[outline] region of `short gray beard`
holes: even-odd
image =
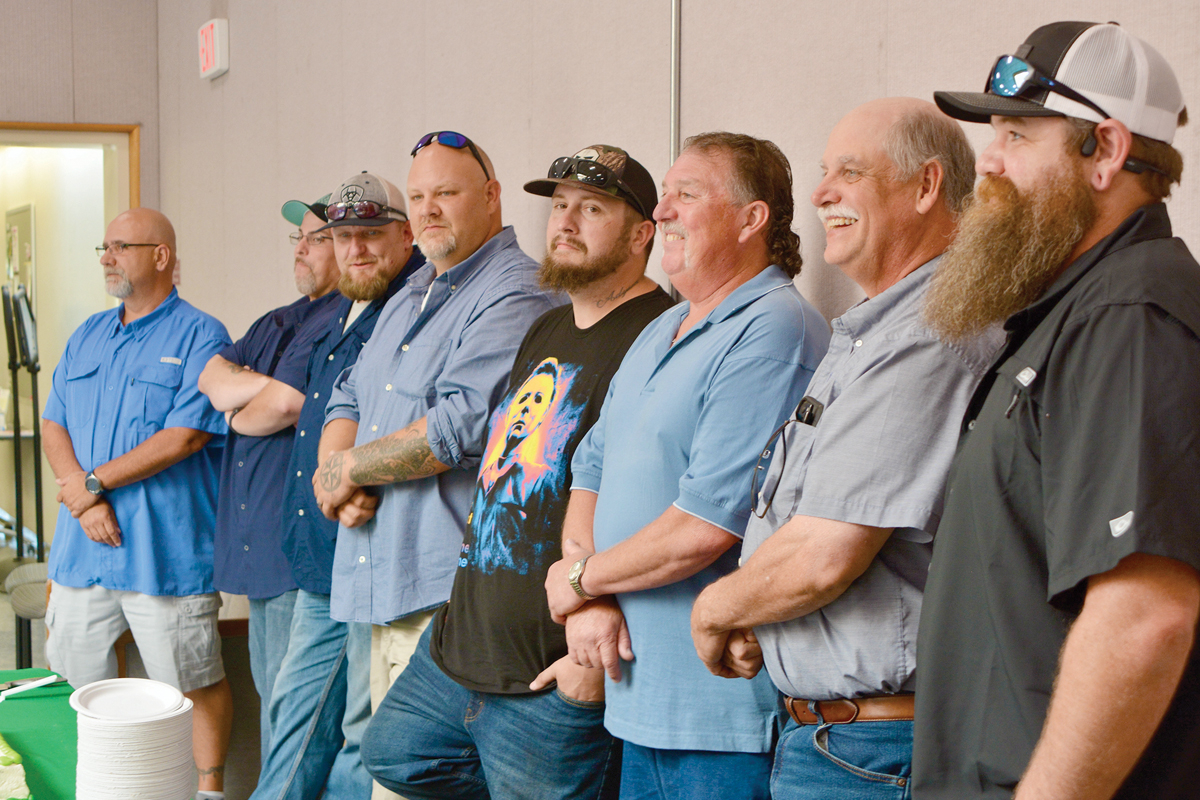
[[[315,276],[311,271],[304,276],[298,275],[295,276],[295,285],[298,292],[303,295],[310,296],[315,292],[317,285],[317,281]]]
[[[585,257],[584,263],[577,265],[567,264],[559,261],[552,254],[553,246],[543,258],[538,275],[540,285],[545,289],[569,292],[578,292],[615,273],[627,260],[629,243],[632,237],[632,225],[628,225],[606,253],[589,256],[583,243],[572,239],[582,250]]]
[[[1004,320],[1035,302],[1059,275],[1074,248],[1093,225],[1098,213],[1093,195],[1078,165],[1066,164],[1059,171],[1043,176],[1043,183],[1023,195],[1006,176],[986,176],[977,187],[971,203],[959,220],[956,238],[939,263],[926,296],[924,314],[928,325],[945,341],[961,341],[980,334],[991,325]]]
[[[127,299],[132,295],[134,287],[126,275],[120,275],[111,279],[106,277],[105,285],[106,293],[115,298],[122,300]]]
[[[435,247],[431,245],[427,247],[423,241],[418,240],[417,244],[428,261],[441,261],[447,258],[458,249],[458,243],[456,238],[452,233],[448,233],[446,237],[441,244]],[[428,238],[422,235],[422,239]]]

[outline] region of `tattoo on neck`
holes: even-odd
[[[330,492],[335,492],[340,486],[344,459],[344,455],[341,451],[332,455],[321,468],[319,479],[323,490]]]
[[[622,290],[612,292],[609,296],[595,300],[595,305],[598,307],[602,307],[606,304],[618,300],[626,295],[641,279],[639,278]]]
[[[356,450],[356,460],[350,471],[350,479],[360,485],[378,485],[437,475],[439,463],[432,453],[425,436],[416,431],[406,430],[400,432],[400,438],[390,436],[360,445]]]

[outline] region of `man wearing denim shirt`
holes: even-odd
[[[358,224],[338,228],[348,235],[331,245],[340,275],[338,296],[325,311],[302,328],[274,372],[274,379],[231,420],[234,430],[248,435],[295,422],[292,453],[283,476],[283,550],[298,586],[288,641],[268,710],[273,735],[252,800],[295,800],[314,797],[324,789],[326,796],[362,800],[371,794],[371,781],[360,759],[359,745],[370,714],[369,671],[370,627],[352,626],[329,618],[331,579],[337,522],[325,519],[315,501],[311,480],[317,466],[317,452],[328,397],[336,377],[355,362],[387,302],[425,260],[413,247],[402,192],[384,178],[365,172],[350,177],[332,198],[337,202],[344,194],[356,196],[355,207],[339,206],[339,215]],[[327,208],[289,201],[283,213],[307,212],[305,218],[330,213]],[[363,506],[374,502],[363,494],[356,501]],[[334,232],[317,230],[317,235],[334,237]],[[360,505],[349,504],[347,513]]]
[[[832,796],[904,798],[910,791],[917,618],[961,413],[999,343],[999,332],[947,347],[921,319],[924,297],[972,186],[972,152],[961,127],[926,101],[891,97],[856,108],[833,129],[822,163],[825,175],[811,197],[826,230],[825,258],[857,283],[868,297],[834,320],[829,352],[811,380],[805,398],[764,449],[774,454],[760,462],[755,516],[747,527],[740,569],[703,591],[692,610],[693,639],[701,659],[714,674],[732,678],[756,674],[764,661],[774,685],[785,695],[789,718],[777,748],[771,790],[773,800],[823,800]],[[752,660],[741,659],[725,645],[729,632],[753,625],[762,653]]]
[[[337,380],[327,411],[319,472],[314,482],[317,500],[327,517],[336,516],[343,503],[365,488],[379,500],[373,518],[339,528],[334,565],[331,613],[336,620],[375,624],[372,635],[372,705],[376,707],[408,660],[434,609],[449,598],[490,414],[503,394],[516,350],[533,320],[566,298],[548,295],[537,286],[537,263],[519,249],[513,229],[501,224],[500,186],[485,155],[462,134],[443,132],[424,137],[415,149],[408,181],[408,198],[417,241],[429,261],[388,304],[356,365]]]
[[[622,797],[766,798],[779,704],[769,680],[729,682],[710,675],[690,653],[689,614],[697,593],[736,566],[737,546],[750,514],[749,478],[762,443],[799,400],[829,341],[828,325],[791,283],[800,268],[799,239],[791,230],[793,205],[790,166],[775,144],[740,134],[714,133],[692,137],[666,176],[655,216],[664,237],[663,267],[686,302],[662,314],[635,340],[610,385],[601,415],[572,457],[573,487],[563,531],[564,559],[551,565],[546,580],[548,603],[557,621],[565,617],[570,655],[582,665],[607,667],[605,727],[624,742],[621,783]]]

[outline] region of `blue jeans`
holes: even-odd
[[[648,748],[625,741],[621,777],[620,800],[675,800],[683,798],[690,800],[767,800],[771,797],[769,787],[772,759],[772,753],[752,753],[679,750]]]
[[[260,734],[261,760],[265,761],[268,755],[270,738],[269,705],[274,684],[287,649],[297,590],[291,590],[273,598],[249,600],[248,643],[252,678],[260,700]]]
[[[329,615],[329,596],[298,590],[288,646],[274,686],[268,715],[273,737],[252,800],[316,800],[324,787],[325,797],[340,800],[367,800],[371,793],[371,781],[360,759],[360,742],[370,716],[369,679],[370,625],[335,622]]]
[[[839,800],[909,800],[911,796],[911,776],[913,723],[909,721],[878,721],[841,724],[799,725],[789,718],[778,744],[771,783],[772,797],[778,800],[824,800],[835,797]]]
[[[604,704],[568,699],[556,689],[536,694],[508,695],[469,691],[444,674],[429,654],[430,627],[426,629],[410,662],[377,709],[363,740],[363,760],[377,782],[411,800],[430,798],[506,798],[536,800],[615,797],[619,744],[603,728]]]

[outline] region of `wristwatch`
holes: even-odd
[[[581,580],[589,555],[572,564],[567,576],[568,581],[573,589],[579,596],[585,600],[591,600],[596,598],[584,590],[581,584]]]
[[[88,471],[85,476],[85,487],[87,491],[96,496],[101,496],[104,492],[104,487],[99,478],[95,475],[93,471]]]

